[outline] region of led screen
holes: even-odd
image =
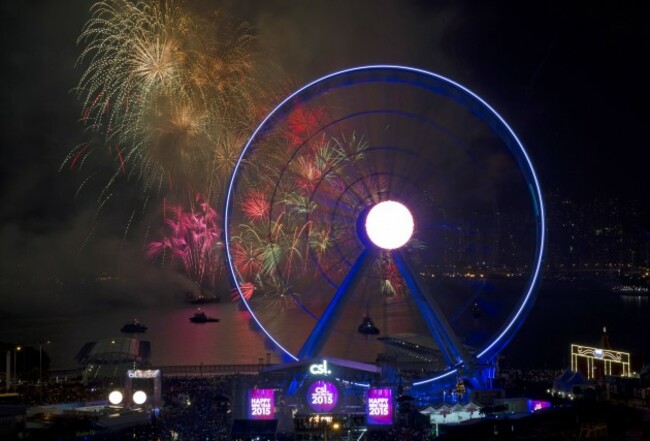
[[[366,405],[367,425],[388,425],[392,424],[393,406],[393,401],[392,390],[388,388],[373,388],[368,390],[367,395]]]
[[[330,382],[322,380],[318,380],[310,385],[307,392],[307,401],[311,409],[317,412],[330,412],[335,408],[338,402],[339,392],[336,386]]]
[[[528,400],[528,411],[530,412],[534,412],[538,410],[551,407],[551,403],[547,401],[533,400]]]
[[[274,389],[249,389],[248,412],[248,418],[256,420],[267,420],[274,419],[274,409],[275,405],[274,400]]]

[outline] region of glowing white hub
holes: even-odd
[[[396,249],[406,244],[412,235],[414,227],[414,223],[412,215],[406,206],[396,201],[384,201],[374,206],[369,212],[366,218],[365,226],[368,237],[374,244],[383,249]]]

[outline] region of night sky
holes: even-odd
[[[289,84],[299,85],[339,69],[368,64],[402,64],[432,71],[459,82],[483,97],[508,121],[527,148],[544,188],[573,198],[614,197],[650,203],[648,188],[647,120],[650,37],[645,14],[636,3],[579,5],[556,1],[498,2],[442,1],[229,1],[193,5],[198,9],[221,8],[233,17],[249,21],[259,32],[259,49],[276,63]],[[90,2],[78,0],[59,2],[10,0],[2,2],[2,97],[0,134],[2,140],[0,230],[1,255],[0,278],[0,314],[40,313],[48,308],[83,307],[85,303],[120,301],[125,293],[84,291],[84,281],[100,274],[138,274],[136,302],[155,304],[161,294],[148,295],[152,287],[183,283],[182,277],[157,269],[121,242],[128,215],[118,210],[105,215],[99,226],[95,217],[97,201],[89,191],[74,197],[84,175],[59,169],[68,151],[87,137],[80,122],[81,105],[73,92],[83,70],[74,66],[81,49],[75,42],[89,15]],[[125,199],[136,196],[137,190],[125,182],[119,186]]]

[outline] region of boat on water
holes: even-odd
[[[625,284],[612,287],[612,292],[618,294],[622,296],[650,297],[650,287],[646,285],[632,284]]]
[[[212,295],[205,295],[202,291],[199,295],[195,295],[189,291],[186,296],[186,300],[188,303],[197,305],[201,304],[205,304],[216,303],[220,302],[220,297]]]
[[[371,319],[367,314],[363,319],[362,323],[359,325],[358,330],[359,333],[369,335],[376,335],[380,333],[380,331],[374,324]]]
[[[219,319],[214,317],[207,316],[203,311],[198,310],[190,319],[191,322],[196,323],[198,323],[219,322]]]
[[[132,323],[128,323],[124,325],[121,329],[121,332],[126,333],[145,333],[148,328],[144,325],[136,318]]]
[[[203,304],[216,303],[220,302],[220,298],[218,297],[210,296],[212,297],[204,296],[199,296],[195,298],[187,301],[192,304]]]
[[[472,307],[472,317],[476,319],[481,317],[482,315],[482,310],[479,305],[479,304],[475,302]]]

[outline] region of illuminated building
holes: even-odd
[[[626,352],[604,349],[572,344],[571,347],[571,367],[572,371],[579,371],[585,373],[588,379],[598,379],[605,375],[610,375],[627,377],[631,376],[630,363],[630,354]]]
[[[557,193],[546,193],[548,213],[548,232],[555,239],[549,244],[546,261],[551,274],[569,275],[573,278],[615,278],[623,272],[638,268],[646,268],[650,262],[649,257],[650,243],[647,236],[639,233],[639,226],[642,222],[642,211],[637,203],[615,199],[598,199],[586,201],[571,200]]]
[[[601,338],[601,344],[599,348],[575,344],[571,344],[571,370],[574,372],[580,372],[585,376],[587,380],[597,380],[607,376],[632,377],[630,353],[612,349],[609,344],[609,340],[606,332],[606,328],[603,328],[603,334]]]

